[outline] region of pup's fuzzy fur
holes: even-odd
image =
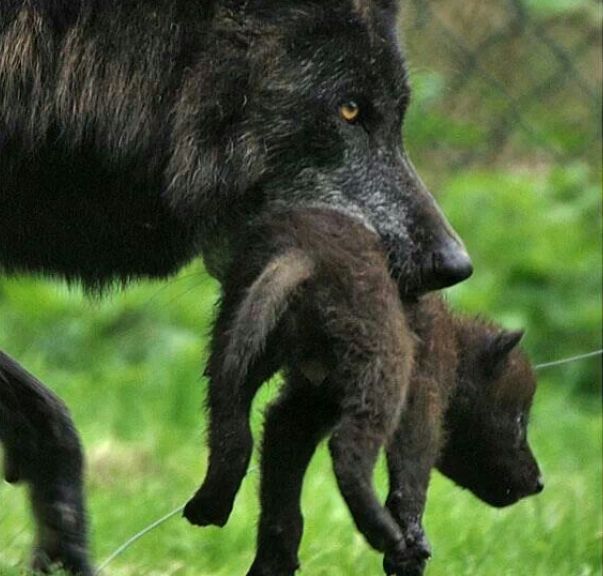
[[[282,365],[286,368],[286,386],[267,416],[262,464],[262,509],[257,557],[250,574],[290,575],[295,571],[301,528],[299,497],[305,469],[317,444],[350,405],[357,409],[360,396],[365,404],[362,413],[370,422],[373,397],[382,412],[388,402],[392,410],[397,401],[392,383],[406,384],[391,354],[402,353],[401,361],[408,362],[408,330],[399,317],[399,305],[382,286],[389,286],[376,238],[352,221],[327,211],[285,213],[263,223],[247,241],[225,287],[223,303],[215,331],[208,371],[210,379],[210,463],[206,481],[187,507],[184,515],[195,524],[225,524],[248,464],[251,448],[248,411],[256,389]],[[542,489],[540,472],[527,442],[526,427],[536,382],[529,361],[516,347],[523,333],[506,331],[480,319],[453,315],[439,296],[427,296],[405,307],[408,322],[416,340],[414,366],[408,389],[408,402],[386,451],[391,486],[386,505],[399,526],[404,540],[393,555],[389,549],[384,562],[386,573],[407,576],[422,573],[430,551],[421,523],[430,474],[434,466],[492,506],[505,506]],[[368,483],[370,467],[357,449],[367,449],[358,436],[341,450],[331,443],[335,461],[342,460]],[[378,522],[381,512],[377,506],[361,521],[354,495],[346,497],[358,524],[376,548],[383,549],[366,528],[366,522]],[[370,359],[379,361],[381,385],[363,375]],[[344,395],[333,394],[333,383],[342,379],[355,385]],[[374,462],[374,448],[390,435],[382,428],[367,460]],[[402,342],[392,333],[398,323],[403,335]],[[338,476],[345,496],[347,484]]]
[[[263,444],[261,501],[262,507],[256,558],[250,576],[292,574],[298,567],[297,551],[303,525],[299,502],[303,474],[320,439],[331,431],[330,448],[339,486],[359,529],[373,547],[387,553],[389,562],[399,567],[406,561],[404,536],[386,509],[380,505],[372,487],[372,472],[380,447],[387,441],[397,424],[406,393],[414,344],[407,328],[396,285],[391,278],[378,237],[357,222],[331,210],[311,209],[285,212],[266,219],[250,233],[224,287],[222,304],[214,333],[209,363],[210,465],[204,484],[185,508],[185,516],[196,525],[225,524],[249,461],[252,443],[248,412],[257,388],[281,366],[286,370],[286,384],[279,398],[268,411]]]

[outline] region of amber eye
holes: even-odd
[[[355,123],[359,119],[360,115],[360,108],[357,103],[353,101],[350,101],[343,104],[339,107],[339,112],[341,119],[349,123]]]

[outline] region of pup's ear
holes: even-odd
[[[490,338],[486,345],[486,348],[482,357],[486,371],[492,376],[497,376],[504,365],[510,353],[520,342],[524,334],[524,330],[510,331],[502,330]]]
[[[506,356],[517,346],[523,337],[524,333],[523,329],[514,331],[501,331],[495,338],[492,344],[494,353],[500,356]]]

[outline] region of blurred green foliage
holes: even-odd
[[[414,161],[469,249],[475,265],[474,277],[449,291],[451,300],[461,309],[489,316],[512,328],[524,328],[527,332],[524,343],[537,363],[601,348],[603,235],[601,185],[601,6],[587,0],[578,2],[514,0],[508,3],[472,0],[447,3],[436,0],[416,0],[406,7],[404,18],[414,99],[405,122],[405,139]],[[567,366],[551,375],[558,385],[568,387],[598,409],[601,386],[601,361],[595,360]]]
[[[587,165],[575,164],[562,168],[553,168],[542,174],[519,170],[512,172],[496,170],[460,174],[446,182],[442,190],[442,202],[446,212],[463,237],[474,260],[475,276],[465,284],[451,291],[460,308],[475,311],[497,319],[507,326],[526,329],[525,344],[535,361],[542,362],[574,355],[601,348],[601,213],[599,189],[592,181],[592,175]],[[600,392],[601,362],[596,360],[568,366],[557,372],[557,379],[569,380],[565,385],[592,395]]]
[[[555,15],[567,16],[568,13],[574,13],[579,12],[589,14],[594,19],[600,16],[600,6],[598,7],[596,2],[589,0],[525,0],[525,6],[536,15],[542,17],[548,17]]]

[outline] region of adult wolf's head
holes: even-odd
[[[240,26],[243,41],[249,41],[247,84],[240,87],[243,127],[235,145],[250,151],[242,161],[253,167],[252,184],[268,205],[326,205],[356,216],[379,233],[390,256],[393,273],[400,277],[402,294],[413,294],[454,284],[471,275],[471,263],[462,243],[450,226],[416,173],[404,150],[401,128],[410,97],[406,68],[396,35],[396,2],[383,0],[250,0],[240,3],[244,16],[234,10],[233,26]]]

